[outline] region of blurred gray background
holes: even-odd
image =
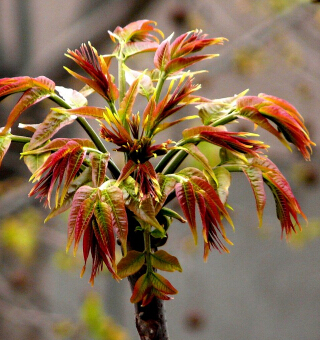
[[[220,57],[203,63],[201,67],[210,71],[197,77],[203,85],[203,95],[214,99],[233,95],[249,88],[252,95],[262,92],[275,95],[293,103],[304,116],[313,141],[320,146],[320,5],[296,0],[200,0],[196,1],[82,0],[0,0],[0,77],[45,75],[60,85],[81,89],[81,84],[69,77],[62,67],[71,63],[64,55],[68,48],[75,49],[83,42],[91,41],[101,54],[109,53],[112,49],[107,31],[139,19],[150,19],[158,22],[158,27],[167,35],[174,31],[176,35],[199,27],[211,37],[225,36],[229,41],[222,47],[215,47],[214,53],[220,53]],[[202,245],[194,247],[187,225],[173,224],[166,249],[179,258],[184,272],[167,275],[180,293],[166,305],[171,340],[283,340],[320,340],[320,233],[319,148],[315,147],[311,162],[305,162],[297,152],[290,153],[272,137],[258,130],[266,143],[272,145],[268,154],[287,177],[298,200],[309,221],[309,225],[288,243],[280,238],[281,232],[271,195],[266,208],[263,227],[259,229],[254,200],[248,183],[242,174],[233,175],[229,199],[236,228],[234,234],[230,229],[227,234],[234,244],[230,249],[230,254],[211,253],[207,264],[202,262]],[[30,176],[23,162],[19,162],[20,145],[16,145],[5,158],[0,173],[0,340],[105,339],[137,339],[134,323],[133,306],[129,303],[130,293],[126,279],[119,283],[113,282],[105,271],[99,276],[93,289],[88,283],[90,269],[83,279],[79,279],[82,263],[81,255],[65,254],[67,215],[42,225],[46,214],[33,199],[28,199],[27,194],[32,185],[25,180]],[[23,116],[24,122],[37,123],[48,111],[48,106],[41,104],[39,108]],[[0,105],[0,127],[4,123],[17,97],[7,99]],[[103,303],[104,311],[100,310],[95,320],[93,311],[98,302]],[[105,331],[93,331],[101,326],[111,330],[108,338]],[[124,328],[113,328],[115,322]]]

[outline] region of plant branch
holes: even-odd
[[[32,138],[24,136],[10,135],[10,139],[14,142],[22,143],[26,144],[24,143],[29,143],[31,139]]]

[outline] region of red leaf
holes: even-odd
[[[208,55],[202,55],[198,56],[184,57],[176,58],[172,60],[165,65],[165,70],[166,74],[170,74],[175,73],[184,69],[196,63],[206,59],[211,59],[220,55],[216,54],[210,54]]]
[[[181,183],[177,183],[175,187],[176,196],[182,210],[188,222],[192,232],[194,239],[196,245],[197,243],[197,231],[196,227],[195,208],[196,201],[193,187],[190,181],[186,181]]]
[[[130,176],[132,172],[136,170],[138,168],[138,164],[137,164],[133,161],[132,160],[128,160],[128,161],[124,166],[121,171],[119,178],[117,179],[117,183],[119,183],[123,181]]]
[[[99,187],[105,181],[106,177],[106,173],[109,159],[110,159],[110,154],[108,153],[101,153],[91,152],[89,155],[91,163],[92,169],[92,178],[93,186],[95,187]]]
[[[81,204],[78,213],[76,220],[76,222],[74,234],[75,243],[74,244],[74,254],[76,253],[80,239],[83,233],[88,226],[90,222],[94,212],[94,210],[96,203],[95,196],[97,195],[91,195],[90,197],[85,199]]]
[[[1,133],[3,135],[12,127],[15,122],[26,109],[48,97],[53,93],[51,90],[35,87],[36,88],[31,88],[25,91],[25,92],[21,97],[13,109],[10,113],[5,126],[2,130]]]
[[[115,265],[115,239],[113,230],[112,219],[111,208],[108,204],[104,202],[98,201],[94,207],[94,215],[97,221],[98,229],[95,229],[94,231],[100,247],[102,250],[110,260],[114,267]]]
[[[69,215],[68,226],[68,238],[66,250],[68,251],[74,239],[75,235],[75,229],[78,216],[80,209],[80,207],[83,201],[88,198],[95,193],[95,189],[89,186],[85,185],[79,188],[76,192],[73,199],[72,204],[71,210]]]
[[[156,51],[154,58],[154,65],[160,70],[164,70],[166,66],[170,60],[170,42],[171,36],[170,36],[159,45]]]
[[[111,185],[102,190],[101,194],[106,203],[110,206],[112,215],[112,222],[113,228],[117,235],[121,243],[124,255],[126,254],[127,250],[128,221],[127,216],[122,190],[115,185]]]

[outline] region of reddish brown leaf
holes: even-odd
[[[109,159],[110,159],[110,154],[108,153],[102,153],[90,152],[89,157],[91,162],[92,170],[92,178],[93,186],[98,187],[105,181],[106,177],[106,173]]]
[[[120,241],[122,246],[122,250],[125,256],[127,250],[127,246],[128,224],[127,215],[124,201],[123,194],[121,189],[114,185],[110,185],[103,189],[101,194],[106,203],[110,206],[112,215],[112,223],[113,229],[116,233]]]
[[[68,226],[68,238],[66,250],[68,251],[73,241],[75,236],[75,232],[76,224],[81,205],[83,201],[90,197],[90,196],[95,194],[95,189],[89,186],[85,185],[79,188],[76,192],[73,199],[72,204],[71,210],[69,215]]]
[[[195,208],[196,201],[193,187],[190,181],[186,181],[181,183],[177,183],[175,187],[176,196],[182,210],[188,222],[192,232],[194,239],[196,245],[197,243],[197,231],[196,227]]]
[[[259,221],[259,226],[263,225],[262,224],[262,221],[263,213],[266,202],[266,196],[264,188],[263,178],[261,169],[254,167],[245,167],[244,166],[243,171],[247,178],[248,179],[253,191],[256,203],[256,205]]]

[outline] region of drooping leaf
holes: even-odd
[[[244,166],[243,171],[249,181],[250,184],[254,194],[259,221],[259,226],[263,225],[262,224],[262,221],[263,213],[266,202],[266,194],[265,194],[263,178],[261,169],[260,169],[256,167],[249,166],[251,167],[245,167]]]
[[[23,92],[29,89],[34,87],[43,89],[49,92],[53,92],[55,87],[55,83],[51,80],[43,76],[35,78],[31,78],[26,76],[20,77],[4,78],[0,79],[0,98],[11,94],[19,92]]]
[[[7,120],[5,127],[2,129],[1,134],[4,135],[13,125],[20,116],[26,109],[39,102],[50,96],[52,92],[53,91],[42,88],[35,87],[37,88],[31,88],[26,91],[25,92],[21,97],[10,113]]]
[[[176,196],[182,210],[188,222],[192,232],[195,243],[196,245],[197,243],[197,231],[196,227],[195,208],[196,201],[194,192],[193,187],[190,181],[186,181],[181,183],[177,183],[175,187]]]
[[[44,143],[48,140],[59,131],[63,127],[73,123],[77,116],[68,115],[51,110],[42,123],[38,126],[31,139],[29,146],[29,151],[36,148]]]
[[[84,185],[79,188],[76,192],[73,199],[71,209],[69,216],[68,225],[68,239],[66,249],[66,251],[68,251],[73,241],[75,236],[75,232],[76,224],[78,216],[82,202],[91,196],[91,194],[93,197],[96,191],[97,190],[87,185]]]
[[[83,201],[82,202],[79,208],[75,226],[74,235],[74,254],[75,256],[80,240],[80,239],[83,233],[88,226],[90,222],[94,212],[94,210],[96,203],[95,196],[97,195],[91,195],[91,197],[87,198]]]
[[[256,125],[261,127],[269,132],[275,136],[291,151],[291,149],[289,145],[283,135],[272,125],[269,122],[258,110],[252,107],[245,107],[241,109],[239,113],[240,113],[239,117],[245,118],[252,121]]]
[[[62,148],[68,143],[71,141],[74,142],[83,147],[91,148],[92,149],[96,149],[95,145],[94,144],[91,140],[86,139],[74,138],[57,138],[44,145],[44,146],[37,149],[24,151],[22,155],[39,154],[40,154],[47,151],[54,151]]]
[[[210,125],[218,120],[224,116],[226,116],[233,111],[236,105],[236,101],[240,98],[244,96],[248,91],[247,89],[239,94],[232,97],[223,98],[219,99],[215,99],[205,103],[200,104],[195,107],[199,110],[199,115],[204,125]]]
[[[94,215],[96,219],[98,227],[98,230],[95,230],[95,234],[98,241],[100,247],[109,259],[111,263],[115,266],[115,240],[112,222],[112,216],[111,207],[106,203],[98,200],[94,207]]]
[[[218,195],[212,186],[206,181],[200,178],[195,176],[196,177],[191,177],[191,179],[190,180],[194,188],[195,192],[201,191],[201,194],[205,197],[206,201],[210,205],[217,207],[219,210],[227,220],[232,227],[233,223],[224,205],[221,201]],[[220,220],[220,217],[217,216],[217,220]]]
[[[145,256],[143,252],[141,252],[134,250],[130,250],[132,251],[128,251],[127,255],[121,259],[119,263],[117,265],[117,274],[118,274],[120,278],[124,278],[128,276],[132,275],[141,269],[145,262]]]
[[[76,176],[85,158],[86,154],[84,150],[80,147],[79,148],[75,148],[71,153],[68,159],[68,162],[67,167],[65,173],[65,177],[64,186],[61,195],[60,199],[60,203],[59,205],[61,205],[64,199],[70,185],[72,181]]]
[[[143,19],[144,20],[139,20],[130,23],[123,28],[119,26],[112,32],[108,32],[113,42],[119,41],[120,42],[143,41],[151,42],[154,41],[158,42],[158,38],[152,33],[156,32],[163,37],[162,31],[152,26],[158,24],[154,21]]]
[[[119,178],[117,179],[117,183],[119,183],[121,182],[130,176],[132,172],[136,170],[138,168],[138,164],[137,164],[133,161],[132,160],[128,160],[128,161],[122,169]]]
[[[70,185],[67,193],[63,201],[62,205],[56,206],[53,207],[50,212],[48,216],[46,217],[45,222],[70,208],[72,204],[74,195],[79,188],[86,185],[90,187],[91,181],[91,172],[92,174],[91,168],[87,167],[83,172],[72,181]]]
[[[166,294],[177,294],[178,292],[167,279],[166,279],[161,275],[157,273],[154,272],[150,274],[150,280],[154,288],[159,291]]]
[[[106,174],[109,158],[110,160],[110,154],[108,153],[102,153],[90,152],[89,157],[91,162],[92,170],[92,178],[93,186],[98,187],[105,181]]]
[[[243,158],[243,154],[247,153],[257,157],[262,152],[258,149],[267,149],[269,146],[260,141],[248,139],[247,137],[252,136],[256,136],[256,134],[249,133],[245,132],[235,132],[227,131],[224,126],[219,126],[215,127],[211,126],[200,126],[198,127],[190,128],[183,131],[183,136],[185,139],[190,138],[199,138],[199,139],[213,144],[229,150],[236,155]]]
[[[112,222],[113,228],[117,235],[121,243],[124,256],[127,251],[127,245],[128,225],[127,214],[126,212],[124,199],[122,190],[115,185],[105,186],[101,191],[102,196],[106,203],[110,206],[112,215]]]
[[[170,254],[163,250],[159,250],[154,253],[151,254],[151,262],[152,266],[160,270],[172,272],[178,270],[176,271],[182,272],[182,269],[178,260],[175,256],[170,255]]]
[[[2,161],[5,155],[8,150],[11,143],[11,138],[7,135],[3,135],[5,136],[0,136],[0,167],[2,162]]]
[[[137,303],[142,300],[143,296],[146,295],[151,288],[152,286],[148,273],[145,273],[137,280],[135,285],[133,291],[132,295],[130,299],[131,303]]]

